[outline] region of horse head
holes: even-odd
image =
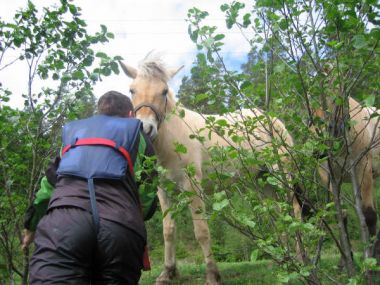
[[[157,136],[159,128],[164,121],[167,112],[170,112],[175,104],[175,101],[173,92],[169,87],[168,83],[178,72],[182,67],[175,69],[167,68],[160,58],[152,56],[150,53],[142,60],[137,69],[122,62],[119,62],[125,74],[133,80],[130,86],[130,93],[135,110],[136,117],[142,121],[144,131],[152,140]]]

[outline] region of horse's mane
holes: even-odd
[[[139,75],[144,77],[153,78],[157,78],[162,80],[166,82],[170,80],[171,76],[167,67],[163,60],[161,55],[159,54],[150,52],[139,64]]]

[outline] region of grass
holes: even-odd
[[[265,260],[264,261],[250,262],[226,263],[217,263],[221,273],[224,285],[242,285],[278,284],[275,275],[271,274],[272,262]],[[196,285],[205,283],[205,265],[189,264],[183,264],[179,266],[180,277],[172,284],[179,285]],[[144,272],[139,284],[142,285],[154,284],[155,280],[159,275],[163,267],[156,266],[150,272]]]
[[[218,266],[221,273],[222,279],[224,285],[273,285],[288,284],[295,285],[306,284],[298,278],[293,279],[288,282],[282,283],[279,281],[277,276],[279,268],[270,260],[260,260],[253,262],[218,262]],[[180,274],[179,278],[172,283],[174,285],[200,285],[205,283],[205,264],[187,263],[179,263],[178,267]],[[344,271],[338,267],[339,259],[339,255],[332,252],[328,255],[324,255],[321,260],[319,269],[337,281],[343,282],[348,279]],[[156,279],[160,274],[163,267],[162,265],[157,265],[152,268],[152,271],[144,272],[140,281],[139,285],[149,285],[154,284]],[[322,274],[319,271],[319,276],[323,285],[333,284],[326,274]],[[360,260],[360,254],[355,254],[356,260]]]

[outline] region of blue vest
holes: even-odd
[[[58,175],[68,175],[91,179],[95,178],[118,179],[122,178],[128,170],[133,174],[133,165],[136,158],[136,153],[129,154],[133,149],[137,150],[136,144],[139,143],[141,124],[140,120],[132,118],[128,118],[114,117],[102,115],[97,115],[86,119],[69,122],[64,126],[62,136],[63,144],[62,157],[57,172]]]

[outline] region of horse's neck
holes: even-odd
[[[168,152],[173,149],[173,144],[188,135],[188,129],[194,127],[192,120],[186,120],[177,114],[184,112],[185,116],[189,116],[190,113],[194,114],[194,112],[180,106],[177,107],[168,108],[168,114],[166,118],[162,123],[158,131],[158,135],[154,143],[158,156],[167,156]],[[173,114],[174,108],[176,108]]]

